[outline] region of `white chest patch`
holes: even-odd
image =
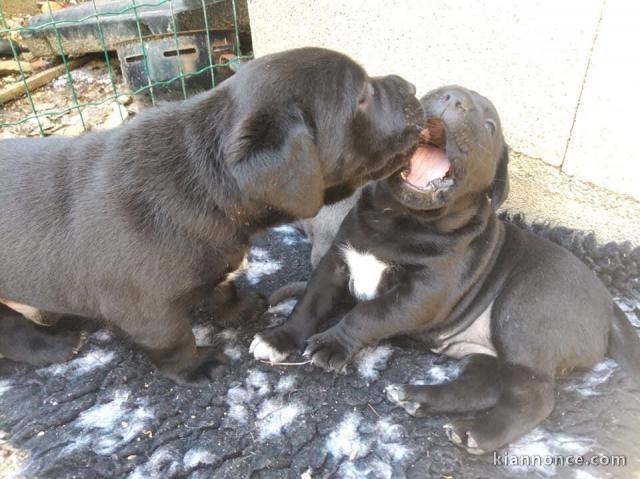
[[[381,261],[372,254],[358,251],[349,245],[346,245],[342,250],[345,261],[349,269],[350,279],[349,285],[352,295],[357,299],[361,301],[373,299],[376,295],[381,280],[385,271],[390,266]]]

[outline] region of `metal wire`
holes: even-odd
[[[104,37],[99,14],[98,13],[96,4],[96,0],[92,0],[93,9],[94,11],[97,24],[98,32],[99,37],[104,54],[105,60],[107,67],[110,81],[116,100],[116,102],[119,97],[117,86],[113,73],[112,67],[105,40]],[[118,111],[121,121],[124,121],[124,116],[120,107],[118,107]]]
[[[207,36],[207,49],[209,64],[211,68],[210,72],[212,84],[212,88],[214,88],[216,84],[215,81],[215,77],[213,67],[213,59],[211,45],[211,39],[209,26],[208,19],[208,15],[206,9],[205,1],[201,0],[204,16],[204,23]]]
[[[150,94],[152,105],[155,106],[155,96],[149,68],[148,63],[148,59],[144,40],[143,39],[138,11],[136,5],[136,0],[132,0],[133,5],[133,9],[135,16],[137,29],[141,50],[143,57],[143,65],[145,73],[147,78],[148,84],[148,89]]]
[[[235,0],[231,0],[235,33],[236,49],[237,58],[224,62],[214,62],[214,54],[211,44],[212,38],[205,0],[201,0],[204,25],[207,37],[207,48],[208,64],[194,72],[184,72],[181,57],[180,39],[172,0],[144,1],[132,0],[130,6],[100,13],[96,4],[96,0],[92,0],[93,14],[74,20],[56,20],[51,9],[51,5],[47,3],[47,8],[50,21],[34,26],[9,27],[0,5],[0,36],[11,39],[11,34],[36,31],[51,27],[65,71],[66,81],[70,94],[70,104],[64,108],[43,110],[38,110],[28,83],[28,76],[24,70],[15,43],[10,41],[13,58],[15,60],[31,113],[21,118],[11,121],[5,121],[0,117],[0,127],[16,126],[32,120],[37,122],[40,135],[46,135],[41,121],[42,117],[57,117],[73,111],[78,112],[83,128],[87,127],[83,113],[84,109],[98,107],[108,102],[132,95],[149,94],[153,106],[157,102],[155,89],[170,85],[174,82],[180,81],[183,99],[188,97],[186,79],[208,73],[211,77],[211,87],[216,87],[215,70],[243,60],[251,59],[252,55],[241,55],[240,40],[236,4]],[[68,56],[64,49],[59,27],[69,25],[74,25],[96,20],[97,33],[103,53],[112,93],[93,101],[80,101],[69,65]],[[138,43],[140,47],[146,81],[146,85],[131,91],[119,91],[113,66],[109,54],[102,23],[105,18],[125,14],[132,11],[136,21]],[[177,54],[175,58],[179,73],[171,78],[164,80],[153,79],[149,66],[148,51],[141,26],[140,17],[138,13],[141,8],[161,6],[170,3],[171,28]],[[122,109],[118,108],[121,120],[124,120]]]
[[[26,79],[15,45],[8,34],[9,42],[13,57],[17,64],[21,79],[31,108],[34,115],[30,119],[35,118],[41,135],[44,135],[44,131],[38,115],[38,112],[35,107]],[[0,6],[0,19],[4,29],[1,33],[7,30],[8,25],[1,5]],[[1,122],[0,126],[4,126]]]
[[[177,28],[176,24],[174,11],[173,6],[173,2],[171,2],[170,6],[173,36],[176,50],[178,67],[179,68],[181,85],[183,94],[183,98],[186,99],[187,95],[186,85],[183,73],[181,57],[181,51],[180,46],[178,41]]]
[[[184,78],[188,78],[200,75],[207,71],[212,71],[216,68],[222,67],[226,67],[236,62],[237,59],[233,59],[223,63],[216,63],[212,65],[208,65],[194,72],[184,74]],[[38,117],[49,116],[60,116],[76,108],[76,105],[58,110],[51,110],[41,111],[37,113]],[[114,94],[99,101],[82,103],[78,104],[81,108],[88,107],[96,107],[118,98]],[[13,126],[21,124],[32,119],[36,118],[36,114],[34,114],[13,122],[0,123],[0,126]],[[162,86],[167,85],[179,79],[180,74],[166,80],[154,82],[154,86]],[[120,92],[119,96],[126,96],[126,94],[137,95],[149,89],[149,86],[145,86],[125,94]],[[248,60],[254,58],[250,55],[244,55],[238,60]]]
[[[76,91],[70,69],[68,65],[67,56],[65,53],[56,23],[54,20],[53,25],[54,33],[61,57],[64,65],[67,78],[67,84],[70,90],[73,102],[78,112],[83,129],[86,131],[86,126],[82,112],[80,108]],[[52,20],[54,19],[50,2],[46,2],[49,15]]]

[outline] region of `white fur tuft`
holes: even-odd
[[[355,249],[352,246],[348,245],[342,248],[342,252],[350,272],[350,289],[355,298],[362,301],[373,299],[376,295],[381,280],[389,265],[381,261],[370,253],[360,252]]]

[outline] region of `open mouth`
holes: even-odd
[[[453,168],[446,154],[446,135],[443,121],[438,118],[429,118],[426,123],[426,127],[422,130],[419,144],[411,159],[408,168],[399,173],[402,179],[409,186],[422,192],[431,192],[448,189],[454,185]]]

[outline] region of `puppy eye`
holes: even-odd
[[[494,135],[495,134],[497,130],[497,126],[495,122],[492,120],[490,119],[485,122],[485,126],[489,131],[492,134],[490,135]]]

